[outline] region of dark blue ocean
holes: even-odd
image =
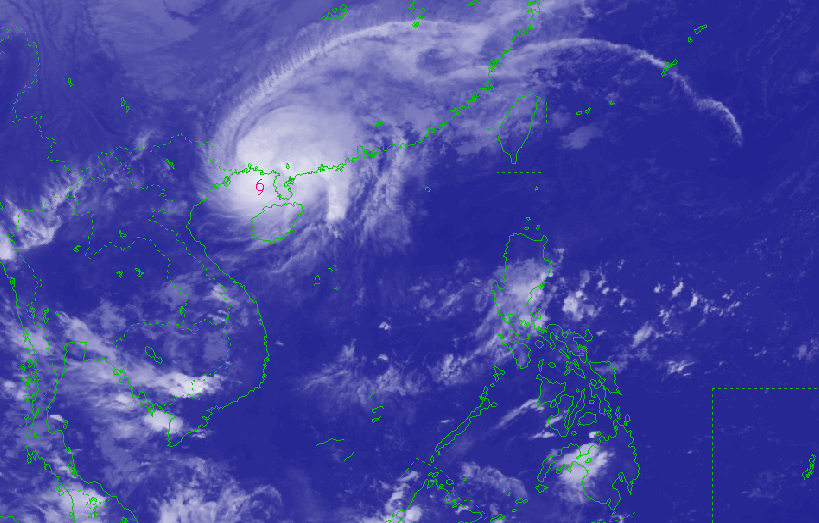
[[[598,522],[814,522],[819,514],[819,476],[813,476],[819,434],[819,229],[819,6],[804,1],[752,3],[481,0],[328,3],[183,0],[0,2],[0,338],[0,517],[12,521],[371,523]]]

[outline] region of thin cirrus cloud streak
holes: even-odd
[[[325,82],[311,82],[312,85],[335,84],[328,75],[338,71],[331,62],[346,52],[345,65],[353,70],[367,63],[365,56],[372,53],[387,52],[400,46],[396,34],[414,43],[413,32],[386,31],[391,22],[381,26],[365,29],[316,45],[291,64],[270,76],[241,97],[242,101],[219,128],[216,141],[225,145],[239,165],[250,163],[273,165],[282,172],[281,164],[287,162],[294,173],[323,164],[330,165],[352,156],[359,142],[378,143],[404,137],[393,131],[368,129],[371,124],[353,115],[354,111],[345,107],[339,88],[311,87],[313,93],[327,96],[312,96],[311,100],[322,99],[323,106],[311,107],[304,101],[303,90],[295,89],[305,78],[329,80]],[[358,165],[344,173],[316,173],[295,179],[293,200],[309,206],[319,203],[326,207],[325,217],[331,220],[341,219],[356,196],[356,178],[365,175],[380,177],[378,169],[363,169]],[[545,43],[527,43],[518,50],[517,60],[554,50],[582,47],[589,48],[598,47],[624,54],[660,68],[665,64],[648,53],[625,45],[584,38],[561,38]],[[732,129],[735,143],[742,144],[742,131],[733,114],[720,102],[697,96],[682,76],[672,71],[672,76],[692,99],[696,108],[717,113]],[[477,68],[458,65],[438,76],[437,82],[422,82],[424,90],[441,99],[436,93],[457,86],[462,78],[479,76]],[[256,212],[276,197],[267,183],[268,194],[261,197],[253,191],[252,180],[239,196],[235,193],[227,206],[245,214],[251,209]],[[427,77],[418,69],[419,57],[432,48],[421,45],[416,53],[394,53],[416,79]],[[581,134],[572,134],[563,142],[570,148],[584,147],[599,131],[591,129]],[[427,123],[446,108],[439,100],[428,107],[413,110]],[[329,138],[323,120],[348,131],[342,137]],[[468,25],[474,41],[487,41],[489,32],[478,30]],[[397,111],[391,107],[392,114],[407,121],[418,121],[409,110]],[[379,230],[372,223],[380,221],[377,213],[371,213],[360,223],[369,225],[369,230]],[[456,23],[435,25],[450,31],[465,30]],[[279,105],[260,118],[257,114],[269,105]],[[275,228],[292,221],[290,216],[283,216]],[[449,141],[456,132],[442,135],[442,140]],[[391,37],[386,43],[371,40]],[[441,47],[445,40],[441,39],[434,45]],[[520,77],[512,71],[508,78]],[[412,128],[424,128],[416,122]],[[377,93],[374,105],[379,106]],[[317,155],[316,150],[328,153]],[[465,115],[463,123],[471,118]]]
[[[422,373],[411,371],[407,372],[404,368],[389,364],[384,371],[373,377],[366,376],[367,356],[356,356],[354,342],[344,346],[334,362],[323,365],[321,370],[300,378],[297,390],[321,398],[321,406],[337,415],[339,409],[346,409],[356,405],[365,405],[373,390],[377,390],[381,394],[397,394],[401,396],[415,396],[427,391],[426,376]]]
[[[683,75],[679,74],[676,70],[671,69],[670,76],[681,85],[685,93],[691,98],[694,105],[700,111],[714,113],[732,129],[734,142],[738,147],[743,145],[743,132],[736,118],[726,106],[720,102],[712,99],[699,97],[690,86]],[[600,46],[629,55],[639,60],[646,61],[662,70],[667,64],[646,51],[635,49],[625,44],[618,44],[594,39],[572,38],[571,39],[559,40],[542,45],[544,51],[563,48],[582,46]]]
[[[451,116],[449,108],[463,103],[467,92],[485,77],[486,69],[477,55],[484,44],[508,28],[490,24],[443,22],[426,24],[424,34],[393,22],[383,24],[314,44],[299,56],[238,97],[237,107],[223,120],[214,137],[215,150],[225,151],[228,166],[253,164],[266,171],[274,168],[288,176],[314,170],[321,165],[335,165],[362,152],[360,145],[368,148],[414,141],[412,135],[425,134],[427,127]],[[357,196],[362,176],[395,179],[390,185],[400,191],[400,180],[407,176],[423,176],[429,162],[425,161],[426,151],[413,150],[413,162],[401,162],[402,154],[393,152],[386,160],[387,166],[374,167],[348,164],[343,172],[330,171],[295,177],[291,202],[301,202],[306,208],[317,205],[325,207],[323,216],[331,221],[343,218],[350,203]],[[282,203],[266,178],[245,176],[239,188],[230,191],[222,209],[240,220],[246,220],[267,205]],[[402,213],[397,208],[386,215],[367,208],[367,218],[358,223],[370,232],[378,231],[377,223],[394,228],[404,229],[405,220],[393,218]],[[367,85],[367,104],[350,95],[361,81]],[[378,130],[373,126],[377,115],[388,123]],[[209,169],[219,180],[225,175],[222,169]],[[265,189],[259,194],[253,190],[259,179]],[[525,12],[521,9],[517,16],[508,15],[510,25]],[[274,228],[279,228],[288,221],[282,215]],[[398,242],[399,234],[392,234],[390,238]],[[433,70],[439,62],[444,70]],[[465,124],[471,117],[459,117]],[[395,81],[374,80],[382,77]]]

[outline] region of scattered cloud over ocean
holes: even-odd
[[[481,466],[474,462],[466,462],[461,465],[463,477],[487,486],[492,488],[498,493],[505,496],[511,492],[514,498],[527,498],[528,494],[522,481],[514,477],[507,476],[494,467],[488,466]]]
[[[262,485],[249,489],[244,487],[223,467],[198,458],[173,461],[174,470],[168,473],[169,478],[162,478],[167,487],[161,499],[156,500],[158,521],[165,522],[194,523],[236,523],[243,522],[260,523],[274,520],[281,511],[284,505],[282,497],[276,488],[271,485]]]

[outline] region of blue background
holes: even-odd
[[[74,485],[77,517],[86,517],[89,497],[108,500],[97,512],[102,521],[386,521],[422,483],[399,480],[408,467],[426,476],[430,451],[475,407],[495,365],[508,372],[492,399],[500,405],[480,418],[435,464],[458,483],[458,496],[516,521],[645,521],[691,522],[711,519],[711,394],[714,387],[815,387],[817,356],[817,77],[817,8],[808,2],[669,3],[605,2],[543,6],[493,75],[494,89],[421,144],[389,150],[328,177],[299,177],[306,212],[276,245],[253,239],[247,218],[263,207],[230,191],[256,183],[255,172],[236,174],[231,187],[207,189],[244,165],[241,144],[252,128],[274,138],[296,128],[293,141],[258,146],[276,153],[264,170],[303,172],[356,156],[355,145],[414,143],[486,82],[484,67],[529,19],[525,2],[418,3],[426,12],[416,37],[408,28],[415,19],[402,3],[350,3],[344,20],[320,21],[334,5],[326,2],[99,4],[78,2],[0,3],[0,119],[1,262],[17,287],[3,282],[0,515],[20,522],[71,520],[57,480]],[[538,305],[563,329],[594,332],[588,358],[615,363],[620,391],[616,402],[630,418],[641,475],[614,515],[554,478],[546,494],[535,491],[535,476],[548,453],[570,442],[535,435],[546,428],[542,414],[527,406],[508,423],[500,420],[536,395],[496,335],[508,329],[494,312],[490,283],[500,278],[508,236],[534,226],[549,239],[544,254],[553,267]],[[816,515],[815,479],[798,477],[819,448],[815,428],[815,391],[715,391],[715,521],[807,521]],[[185,399],[176,411],[192,434],[172,437],[152,427],[103,363],[84,361],[120,350],[131,376],[164,404],[191,378],[225,367],[217,386],[201,400]],[[20,323],[35,336],[41,391],[37,441],[28,439],[22,365],[28,357]],[[504,139],[521,148],[514,166],[496,141],[499,124],[516,99],[530,91],[542,99],[525,143],[527,117],[517,115]],[[200,337],[177,339],[173,327],[142,330],[132,344],[117,341],[134,322],[181,322],[176,283],[190,299],[185,325],[207,320]],[[471,521],[426,492],[406,521]],[[44,425],[66,342],[88,341],[90,353],[68,350],[67,370],[49,412],[69,421],[66,431]],[[515,251],[509,260],[531,289],[546,266],[535,254]],[[220,359],[227,342],[214,324],[226,309],[212,291],[217,281],[230,298],[230,359]],[[624,449],[614,448],[596,480],[602,490],[628,459]],[[327,210],[339,193],[321,192],[336,182],[348,192],[344,214],[333,219]],[[46,307],[61,313],[46,326],[24,317],[32,302],[40,319]],[[140,352],[151,341],[168,362],[154,367]],[[66,445],[73,449],[82,481],[70,478]],[[749,495],[769,471],[768,498]],[[53,470],[26,461],[34,448]],[[526,304],[510,298],[504,305],[518,312]],[[384,405],[382,420],[371,422],[377,405]],[[679,60],[664,78],[662,62]],[[137,280],[133,265],[148,273]]]

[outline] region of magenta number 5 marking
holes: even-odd
[[[256,184],[256,190],[259,191],[258,195],[261,195],[264,190],[264,184],[261,183],[262,179],[260,179]],[[259,185],[261,185],[261,189],[259,189]]]

